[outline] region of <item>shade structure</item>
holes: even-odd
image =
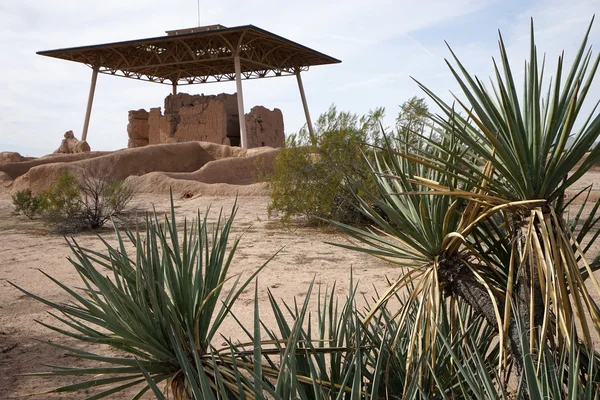
[[[235,80],[234,56],[239,55],[242,79],[262,78],[272,76],[292,75],[311,66],[339,63],[339,60],[252,25],[230,28],[219,28],[188,33],[172,34],[166,36],[88,46],[41,51],[36,54],[83,63],[93,68],[97,67],[100,73],[121,76],[158,83],[183,85]]]
[[[341,61],[255,26],[249,25],[227,28],[219,25],[166,32],[166,36],[87,46],[40,51],[37,54],[86,64],[94,70],[82,136],[82,140],[86,140],[97,73],[105,74],[170,85],[175,95],[178,85],[204,84],[212,82],[235,81],[240,99],[238,109],[243,148],[246,137],[241,80],[291,75],[299,76],[300,72],[308,70],[310,66],[340,63]],[[309,132],[313,133],[301,79],[298,79]]]

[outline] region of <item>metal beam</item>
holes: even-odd
[[[241,146],[243,148],[248,148],[246,128],[245,113],[244,109],[243,96],[241,76],[241,71],[240,58],[238,54],[234,58],[236,77],[237,98],[238,108],[238,115],[240,128]]]
[[[100,73],[108,75],[133,79],[155,83],[168,85],[172,85],[170,78],[166,78],[155,76],[151,73],[124,73],[120,70],[102,69],[98,72]],[[178,85],[202,84],[229,81],[229,78],[225,79],[223,75],[211,74],[211,70],[208,75],[189,75],[187,70],[179,70],[183,76],[178,81]],[[242,74],[242,79],[254,79],[271,78],[283,76],[290,76],[295,74],[295,72],[291,70],[284,70],[276,71],[270,70],[266,71],[258,71],[246,72]],[[242,57],[240,61],[244,60]]]
[[[315,140],[314,133],[312,123],[307,103],[304,89],[300,73],[300,71],[297,71],[296,74],[297,79],[300,93],[303,106],[308,128],[309,134],[312,142],[314,143],[314,138]]]
[[[145,70],[157,67],[167,67],[172,66],[179,67],[183,65],[187,65],[192,64],[196,66],[199,65],[209,64],[219,61],[231,60],[234,57],[229,56],[225,57],[207,58],[204,59],[200,58],[191,60],[179,61],[161,63],[157,63],[145,65],[140,65],[129,67],[125,70],[133,72],[141,70]]]
[[[172,83],[172,93],[173,95],[177,95],[177,81],[176,81]]]
[[[81,138],[82,141],[86,141],[88,131],[92,108],[96,85],[99,70],[99,66],[94,66],[92,76],[87,106],[85,118]]]

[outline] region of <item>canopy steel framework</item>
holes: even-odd
[[[312,125],[300,73],[309,69],[310,66],[340,63],[341,61],[252,25],[228,28],[218,25],[175,31],[169,31],[167,36],[88,46],[42,51],[36,54],[87,64],[93,70],[82,136],[82,140],[86,140],[98,73],[100,73],[171,85],[175,95],[179,85],[186,85],[228,81],[236,81],[238,97],[238,109],[242,147],[247,147],[247,142],[243,103],[242,80],[281,76],[296,75],[309,132],[313,136]]]

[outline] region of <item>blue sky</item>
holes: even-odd
[[[490,77],[492,70],[491,56],[497,56],[497,29],[501,30],[516,72],[520,72],[528,51],[530,17],[534,18],[539,52],[547,53],[548,75],[554,72],[557,56],[565,49],[567,62],[574,54],[593,14],[600,9],[600,1],[532,1],[426,0],[416,1],[364,0],[287,2],[267,0],[256,2],[223,0],[218,2],[201,1],[201,25],[218,23],[229,27],[252,24],[308,46],[342,60],[342,64],[312,68],[302,76],[313,121],[331,105],[361,114],[379,106],[386,107],[386,125],[391,125],[401,103],[420,92],[410,77],[415,77],[449,101],[458,89],[443,60],[450,55],[443,41],[447,40],[468,69],[482,77]],[[35,51],[159,36],[166,30],[197,26],[197,0],[148,0],[139,2],[71,0],[1,0],[0,6],[0,151],[16,151],[33,157],[47,154],[57,148],[65,131],[72,130],[80,137],[92,71],[84,65],[35,55]],[[127,110],[160,106],[171,87],[100,74],[88,136],[92,150],[112,150],[127,146]],[[246,110],[258,104],[283,110],[286,133],[297,132],[305,122],[296,80],[292,77],[243,81]],[[180,87],[180,91],[196,94],[234,93],[236,84],[227,82]],[[600,46],[600,22],[596,22],[589,41],[593,46]],[[590,103],[600,99],[600,84],[596,82],[589,96]]]

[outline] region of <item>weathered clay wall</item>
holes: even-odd
[[[161,110],[160,106],[155,108],[151,108],[149,112],[148,119],[149,143],[150,145],[159,144],[161,143],[160,128],[160,123],[162,116]]]
[[[184,93],[180,93],[176,95],[170,95],[165,98],[164,105],[165,114],[177,113],[184,107],[204,105],[214,101],[224,104],[226,112],[229,114],[237,114],[237,94],[229,94],[223,93],[216,95],[192,95]]]
[[[207,103],[189,107],[182,107],[179,111],[179,122],[173,136],[179,141],[191,141],[196,140],[222,144],[230,144],[226,134],[227,132],[227,116],[224,103],[212,101]]]
[[[146,110],[142,109],[138,110],[132,110],[128,112],[128,123],[127,130],[129,139],[128,144],[129,148],[141,147],[149,144],[149,127],[148,120],[149,114]]]
[[[149,113],[144,110],[130,111],[129,118],[128,132],[130,139],[128,147],[137,147],[151,144],[173,143],[191,141],[202,141],[235,146],[240,146],[239,120],[237,113],[237,95],[223,94],[206,96],[181,93],[176,95],[170,95],[165,98],[163,115],[160,108],[151,108]],[[283,117],[280,109],[270,110],[259,106],[252,109],[246,116],[248,136],[248,147],[259,147],[263,146],[278,147],[284,147],[284,132]]]
[[[279,147],[284,147],[283,116],[281,110],[278,109],[270,110],[262,106],[254,106],[249,113],[245,115],[248,146],[250,148],[267,146],[276,148]]]

